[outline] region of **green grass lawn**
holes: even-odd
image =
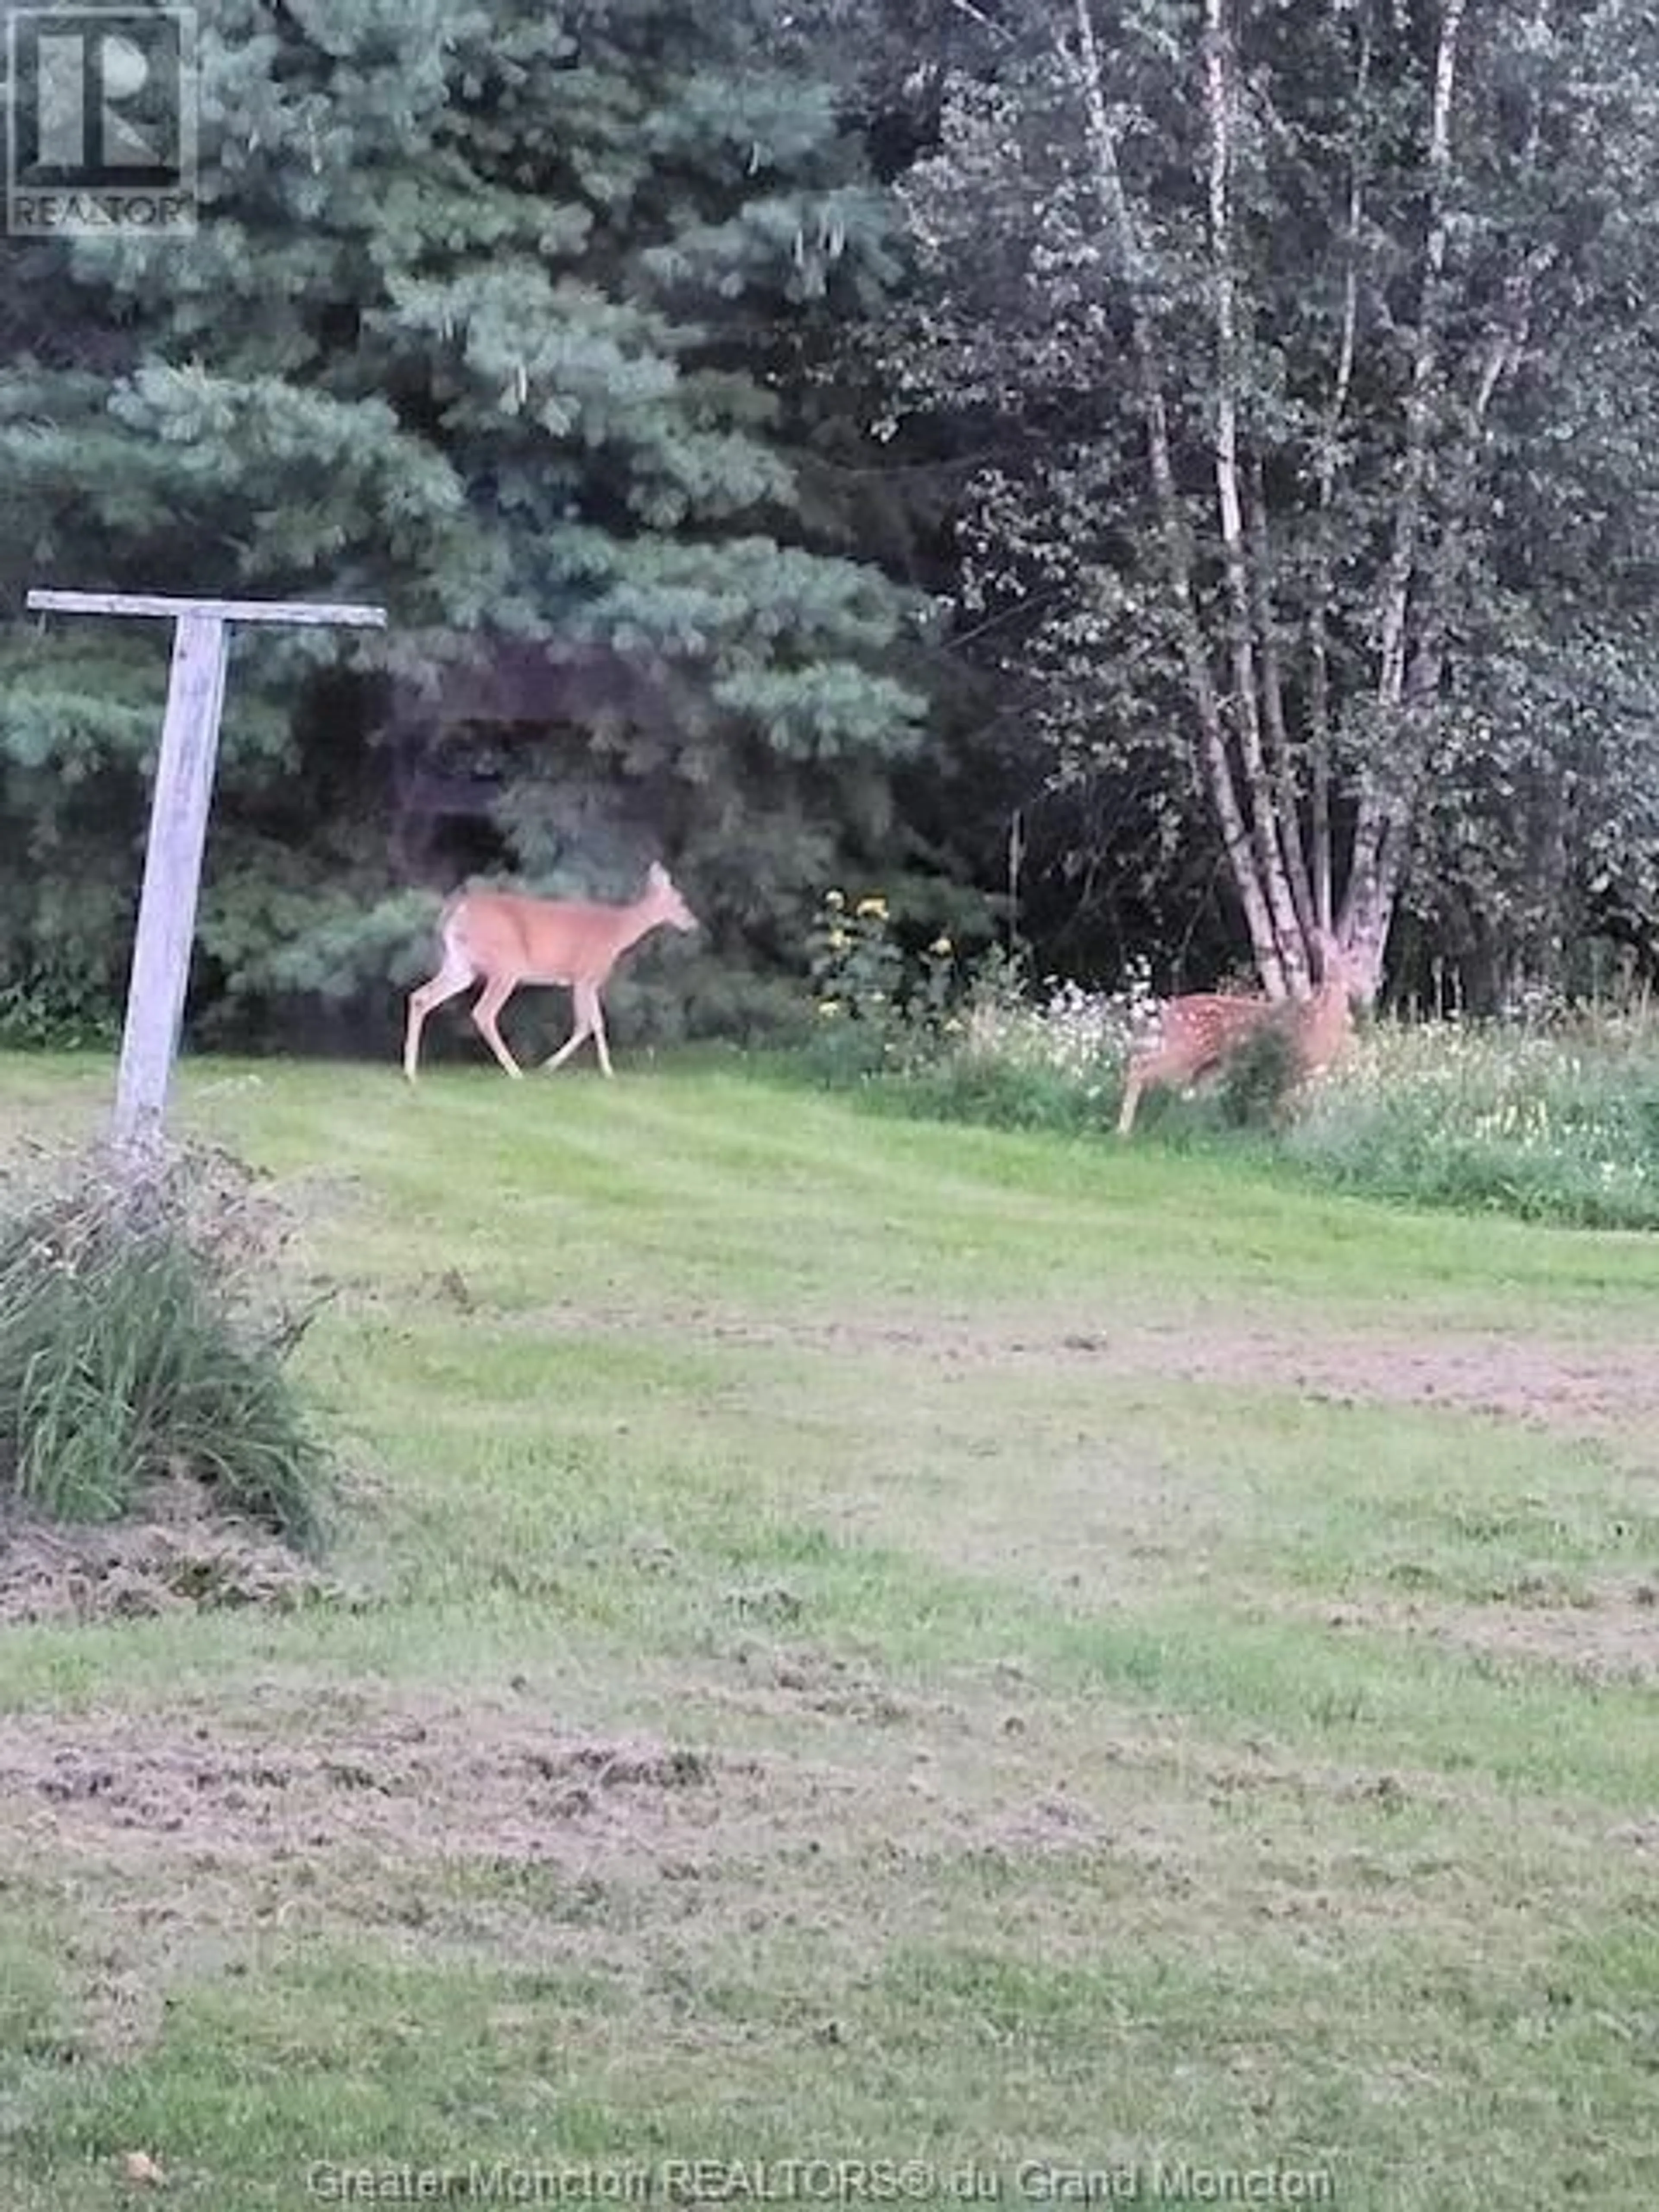
[[[437,1070],[411,1095],[391,1068],[192,1064],[180,1087],[185,1123],[274,1171],[303,1224],[297,1266],[342,1285],[303,1350],[356,1479],[334,1565],[369,1595],[355,1607],[0,1629],[0,2202],[21,2212],[131,2203],[128,2154],[156,2161],[170,2205],[285,2207],[343,2199],[338,2171],[402,2169],[448,2169],[507,2202],[723,2191],[677,2160],[901,2160],[907,2201],[1060,2200],[1216,2203],[1231,2175],[1352,2212],[1651,2207],[1659,2191],[1659,1241],[1389,1212],[1201,1158],[883,1119],[732,1067],[648,1067],[623,1054],[614,1085],[584,1072],[513,1086],[483,1066]],[[102,1065],[0,1062],[0,1132],[64,1134],[103,1110]],[[773,2192],[852,2202],[860,2178],[816,2168]]]

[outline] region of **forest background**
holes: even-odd
[[[1659,472],[1659,19],[1631,0],[1357,0],[1315,10],[1255,0],[709,0],[695,10],[653,0],[222,0],[199,12],[200,223],[195,237],[0,241],[0,1040],[70,1042],[108,1034],[124,988],[165,660],[155,625],[36,622],[21,611],[32,585],[384,602],[384,638],[265,635],[237,647],[191,1006],[202,1043],[382,1050],[428,954],[437,896],[471,875],[622,897],[663,857],[708,924],[699,954],[647,963],[623,1003],[635,1034],[781,1036],[802,1016],[811,921],[830,887],[884,899],[898,942],[1019,949],[1033,971],[1109,983],[1141,962],[1164,987],[1239,972],[1278,994],[1309,989],[1334,939],[1370,995],[1489,1012],[1650,974],[1659,935],[1659,641],[1650,617]]]

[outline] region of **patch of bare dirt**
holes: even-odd
[[[1384,1334],[1298,1335],[1257,1329],[1229,1334],[1208,1325],[1188,1341],[1183,1332],[1145,1333],[1117,1353],[1102,1339],[1087,1347],[1109,1359],[1119,1355],[1137,1367],[1195,1381],[1291,1388],[1316,1401],[1350,1406],[1378,1403],[1441,1407],[1583,1432],[1607,1427],[1628,1427],[1659,1418],[1659,1346],[1620,1345],[1567,1346],[1492,1333],[1425,1338]]]
[[[147,1717],[0,1719],[0,1820],[64,1853],[124,1863],[180,1856],[204,1867],[303,1858],[310,1865],[337,1850],[427,1854],[501,1864],[568,1856],[583,1844],[685,1842],[756,1784],[754,1769],[684,1747],[568,1735],[531,1717],[475,1710],[360,1718],[354,1725],[320,1717],[301,1741]]]
[[[208,1713],[0,1716],[0,1873],[49,1869],[53,1883],[114,1881],[144,1898],[145,1913],[187,1934],[248,1919],[305,1915],[334,1896],[360,1918],[373,1892],[427,1897],[436,1868],[494,1879],[545,1869],[566,1892],[592,1881],[745,1881],[744,1869],[874,1850],[907,1858],[989,1850],[1044,1856],[1162,1854],[1169,1844],[1128,1771],[1114,1788],[1109,1824],[1054,1741],[958,1712],[945,1738],[926,1706],[883,1725],[866,1704],[872,1685],[810,1660],[780,1658],[750,1695],[718,1701],[784,1716],[823,1701],[832,1736],[821,1758],[573,1731],[540,1713],[528,1692],[512,1703],[380,1704],[323,1693],[297,1710],[290,1698],[228,1722]]]
[[[1105,1376],[1293,1390],[1314,1401],[1341,1405],[1413,1404],[1498,1416],[1582,1432],[1659,1422],[1659,1341],[1568,1345],[1487,1331],[1424,1336],[1283,1323],[1241,1326],[1208,1314],[1158,1325],[1081,1320],[1057,1327],[1051,1316],[1000,1319],[859,1316],[774,1321],[692,1310],[673,1317],[689,1336],[714,1342],[902,1357],[945,1369],[1086,1367]],[[574,1305],[501,1317],[517,1328],[597,1333],[637,1327],[637,1316]]]
[[[800,1710],[884,1729],[924,1718],[924,1707],[915,1698],[896,1694],[879,1675],[836,1655],[799,1648],[784,1650],[744,1645],[735,1650],[734,1662],[753,1689],[742,1701],[751,1709]]]
[[[1190,1325],[1076,1328],[1054,1334],[1013,1330],[1000,1343],[1009,1359],[1086,1366],[1109,1376],[1294,1391],[1312,1401],[1343,1406],[1376,1404],[1436,1407],[1582,1431],[1659,1419],[1659,1346],[1565,1346],[1490,1333],[1436,1336],[1231,1326],[1209,1317]],[[981,1336],[963,1355],[982,1359],[990,1347]]]
[[[0,1624],[83,1621],[253,1607],[288,1612],[316,1604],[367,1604],[368,1596],[332,1579],[258,1525],[216,1512],[202,1486],[188,1480],[155,1486],[147,1498],[144,1516],[111,1524],[74,1527],[16,1516],[0,1516]]]
[[[210,1710],[0,1718],[0,1904],[34,1885],[73,1905],[65,1966],[83,1992],[75,2051],[125,2055],[154,2037],[180,1983],[256,1971],[260,1937],[278,1932],[286,1946],[345,1929],[386,1928],[430,1954],[506,1955],[635,1972],[642,1929],[672,1949],[726,1944],[775,1923],[845,1948],[849,1974],[867,1949],[871,1875],[913,1886],[924,1910],[934,1884],[949,1914],[954,1869],[966,1862],[1113,1856],[1130,1881],[1174,1898],[1191,1889],[1187,1850],[1139,1800],[1115,1807],[1110,1821],[1085,1801],[1052,1747],[1002,1763],[987,1743],[940,1759],[916,1729],[878,1731],[866,1753],[856,1721],[832,1759],[723,1750],[642,1735],[577,1733],[538,1712],[527,1685],[516,1701],[379,1702],[369,1693],[260,1694],[231,1722]]]
[[[1552,1666],[1592,1684],[1659,1685],[1659,1587],[1640,1582],[1601,1589],[1583,1601],[1462,1603],[1410,1601],[1345,1604],[1326,1615],[1333,1627],[1385,1628],[1392,1632],[1421,1638],[1500,1663]]]
[[[633,1976],[644,1953],[729,1959],[730,1946],[775,1928],[841,1956],[855,1977],[884,1911],[946,1939],[969,1913],[995,1914],[1002,1881],[1039,1863],[1055,1886],[1019,1892],[1022,1922],[1061,1946],[1076,1940],[1069,1869],[1121,1895],[1138,1929],[1192,1941],[1194,1903],[1224,1895],[1241,1913],[1289,1920],[1328,1897],[1346,1932],[1435,1913],[1474,1942],[1490,1905],[1455,1841],[1395,1850],[1351,1814],[1437,1802],[1456,1819],[1513,1822],[1512,1807],[1481,1807],[1437,1775],[1302,1768],[1266,1747],[1223,1751],[1176,1735],[1101,1729],[1091,1705],[1069,1714],[1008,1710],[1018,1681],[998,1680],[993,1709],[961,1713],[953,1740],[923,1724],[882,1729],[825,1717],[825,1758],[571,1730],[547,1715],[527,1681],[493,1699],[430,1701],[386,1690],[261,1686],[232,1717],[210,1708],[0,1718],[0,1911],[37,1884],[64,1917],[65,1967],[83,1992],[74,2052],[129,2053],[154,2036],[181,1984],[257,1972],[263,1937],[294,1943],[376,1929],[428,1955],[507,1957]],[[1656,1839],[1635,1833],[1620,1840],[1638,1877]]]
[[[0,1909],[11,1886],[45,1881],[55,1897],[77,1900],[68,1936],[85,1996],[84,2043],[101,2053],[129,2051],[153,2036],[180,1975],[248,1972],[251,1935],[387,1923],[442,1938],[468,1916],[435,1877],[446,1870],[507,1881],[497,1902],[533,1929],[537,1899],[514,1899],[514,1881],[526,1869],[551,1869],[563,1893],[631,1869],[685,1874],[714,1863],[766,1807],[758,1768],[686,1745],[568,1733],[524,1715],[482,1707],[371,1711],[323,1692],[299,1712],[289,1700],[232,1729],[216,1718],[96,1711],[72,1717],[0,1717]],[[568,1951],[570,1932],[558,1913],[550,1936]]]

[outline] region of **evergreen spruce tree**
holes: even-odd
[[[387,990],[422,957],[429,889],[469,861],[549,888],[624,893],[659,852],[680,872],[729,960],[699,963],[711,1019],[736,968],[791,951],[814,889],[852,856],[880,854],[895,768],[915,738],[918,697],[881,669],[909,617],[902,596],[852,549],[812,542],[782,428],[779,367],[805,327],[863,313],[892,276],[885,208],[824,84],[765,55],[765,0],[722,0],[694,11],[663,0],[225,0],[202,25],[202,221],[195,238],[9,244],[0,347],[0,458],[11,525],[0,539],[0,605],[12,616],[29,584],[385,600],[389,635],[350,644],[298,635],[247,641],[233,676],[200,980],[235,1006],[285,992]],[[0,633],[0,805],[11,854],[0,955],[9,981],[73,1006],[118,982],[165,670],[155,628],[10,621]],[[437,795],[466,830],[447,843],[417,833]]]

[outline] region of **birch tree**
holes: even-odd
[[[1638,613],[1659,445],[1630,430],[1655,418],[1658,26],[1633,0],[1565,12],[1552,0],[1360,0],[1313,12],[1239,0],[1046,0],[1046,5],[969,10],[980,50],[948,85],[940,149],[904,186],[928,294],[892,347],[896,412],[948,405],[994,450],[964,510],[963,605],[975,623],[1000,616],[1018,669],[1041,684],[1038,733],[1061,775],[1139,752],[1162,755],[1173,799],[1202,805],[1265,988],[1299,995],[1319,977],[1328,942],[1374,994],[1396,913],[1459,809],[1505,749],[1583,759],[1583,726],[1540,732],[1540,677],[1598,658],[1602,710],[1653,727],[1654,662]],[[1615,378],[1587,404],[1583,376]]]

